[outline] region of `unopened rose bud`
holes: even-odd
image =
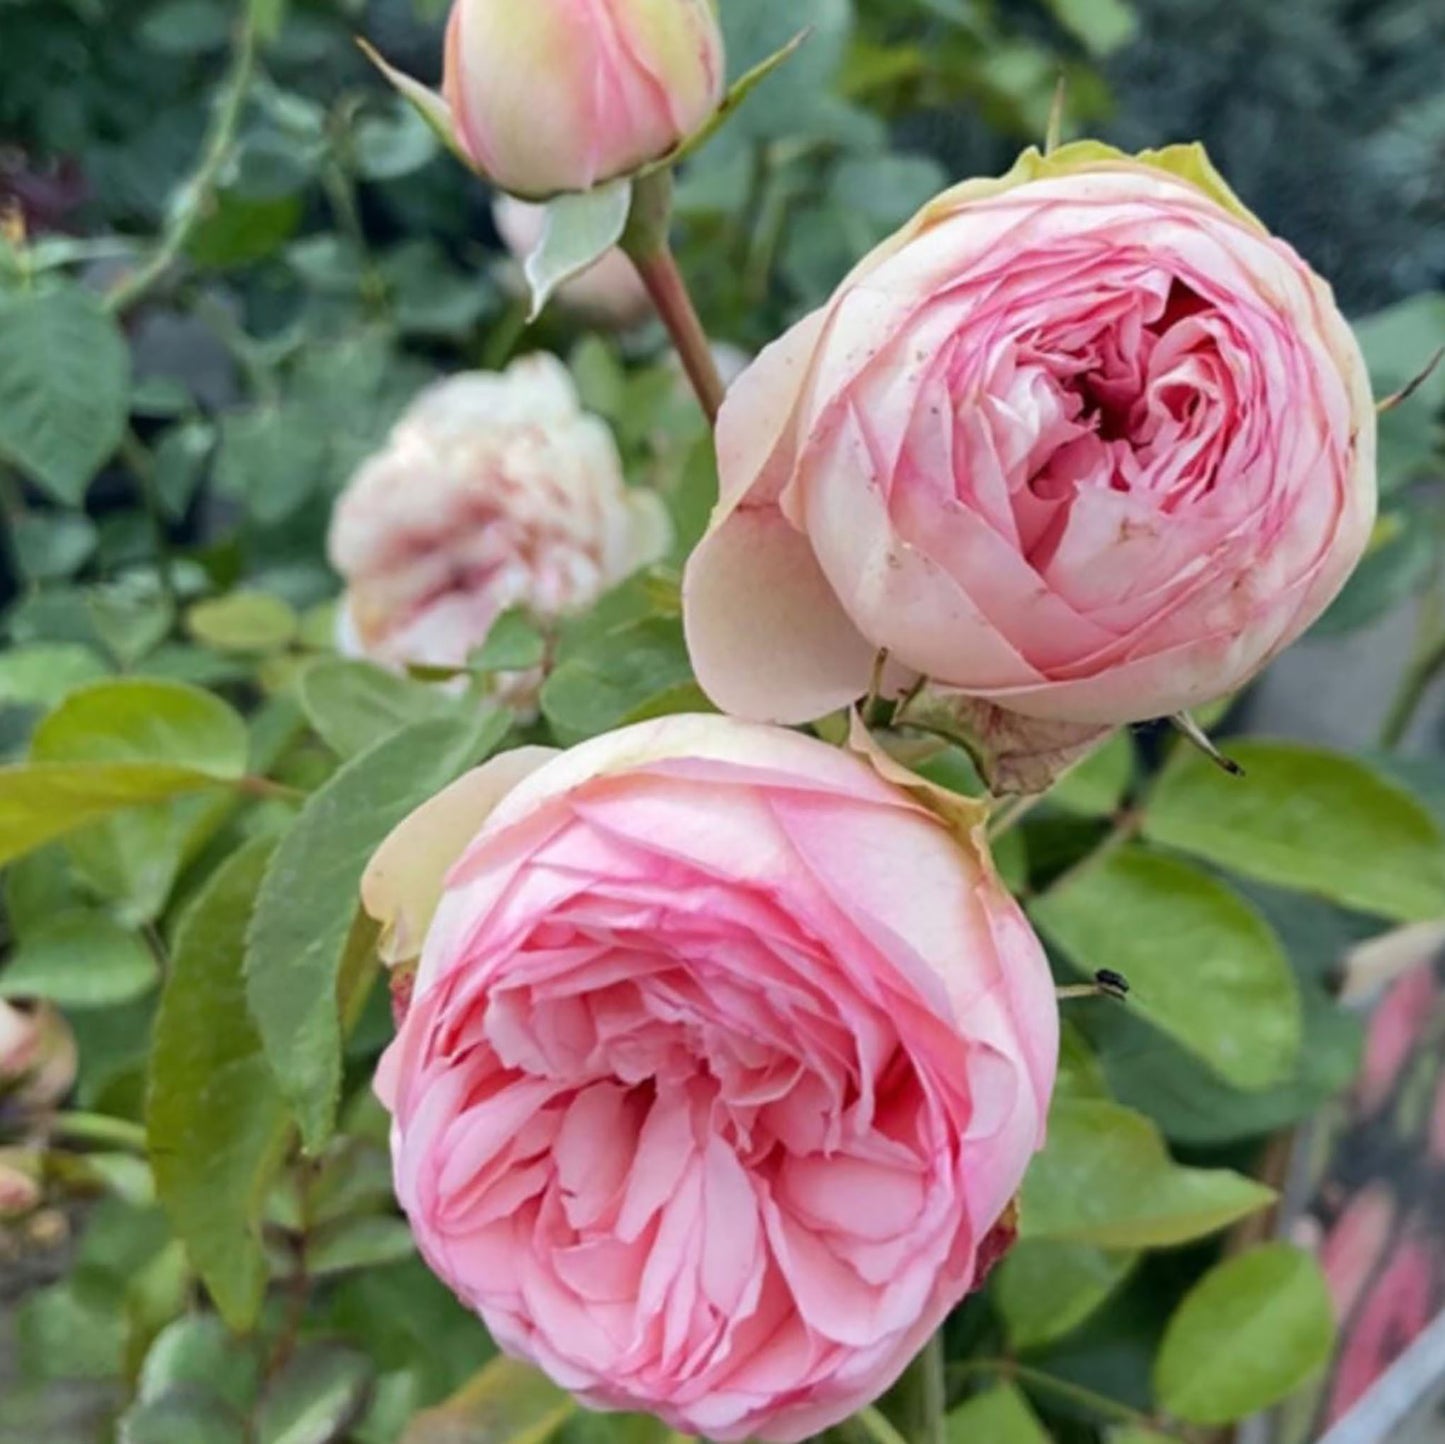
[[[455,0],[448,28],[444,88],[458,142],[474,165],[505,190],[530,197],[585,190],[660,158],[702,127],[721,102],[724,82],[723,42],[712,0],[595,0],[584,7],[566,0]]]
[[[8,1222],[24,1217],[33,1211],[42,1201],[43,1193],[40,1181],[40,1169],[38,1157],[32,1150],[8,1148],[0,1150],[0,1222]]]

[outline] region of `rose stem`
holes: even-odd
[[[634,264],[654,306],[669,333],[693,389],[710,424],[714,427],[725,391],[707,337],[669,245],[668,232],[672,200],[672,181],[669,171],[660,170],[636,179],[632,212],[620,245]]]

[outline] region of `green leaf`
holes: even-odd
[[[409,104],[395,97],[382,112],[363,115],[356,124],[353,141],[357,173],[364,179],[374,181],[393,180],[411,174],[430,162],[439,152],[437,137],[427,120]]]
[[[524,608],[513,608],[501,614],[492,625],[482,646],[471,655],[468,665],[480,671],[521,671],[542,665],[546,652],[546,641]]]
[[[1215,1267],[1194,1286],[1170,1320],[1154,1369],[1158,1400],[1168,1413],[1191,1423],[1217,1425],[1243,1419],[1282,1400],[1325,1365],[1335,1345],[1335,1323],[1330,1295],[1318,1262],[1307,1252],[1281,1242],[1255,1248]]]
[[[215,695],[181,683],[148,679],[116,679],[95,684],[70,695],[36,730],[31,751],[36,762],[168,763],[186,766],[221,780],[234,781],[244,775],[249,744],[243,720]],[[222,817],[211,799],[187,798],[163,806],[112,817],[69,840],[67,847],[77,867],[97,891],[122,903],[128,916],[139,922],[160,913],[182,867]]]
[[[258,1230],[265,1191],[286,1150],[287,1119],[246,1006],[243,966],[245,933],[273,844],[260,839],[241,848],[216,873],[185,916],[177,933],[172,970],[156,1020],[146,1103],[148,1145],[159,1196],[191,1260],[228,1323],[239,1331],[252,1327],[258,1315],[267,1278]]]
[[[357,908],[360,878],[370,855],[402,818],[500,745],[510,723],[505,713],[480,711],[472,717],[415,722],[345,764],[322,788],[312,794],[269,866],[249,933],[246,964],[247,998],[274,1073],[297,1118],[308,1150],[320,1148],[331,1135],[340,1086],[341,1021],[338,986]]]
[[[442,689],[385,671],[369,663],[330,657],[313,662],[300,676],[297,695],[312,727],[339,756],[348,760],[411,724],[458,713],[458,703]]]
[[[1109,1097],[1110,1093],[1101,1065],[1087,1038],[1074,1023],[1066,1019],[1061,1024],[1058,1067],[1055,1092],[1080,1097]]]
[[[0,424],[0,453],[29,474],[59,502],[78,505],[96,471],[119,445],[127,421],[130,384],[129,352],[119,328],[92,293],[70,283],[52,289],[0,295]]]
[[[238,590],[225,596],[202,602],[191,608],[186,618],[188,630],[198,640],[222,652],[266,654],[282,651],[295,639],[299,626],[298,615],[285,601],[269,593],[252,590]]]
[[[946,1415],[944,1423],[946,1444],[1050,1444],[1050,1438],[1021,1392],[1012,1384],[1000,1383],[976,1394]]]
[[[307,1254],[308,1271],[317,1277],[397,1262],[410,1256],[415,1248],[409,1228],[403,1220],[388,1216],[346,1218],[318,1230],[311,1239]]]
[[[1374,392],[1381,399],[1402,390],[1421,373],[1445,335],[1445,292],[1433,291],[1414,296],[1356,322],[1354,329],[1368,363]],[[1379,485],[1383,495],[1395,492],[1436,463],[1438,414],[1445,406],[1445,367],[1437,367],[1408,400],[1379,417],[1378,454]]]
[[[82,513],[32,513],[14,519],[11,524],[15,558],[25,576],[34,581],[56,580],[72,576],[95,552],[98,537],[94,523]]]
[[[531,294],[530,320],[535,320],[558,287],[588,269],[621,240],[632,205],[632,179],[623,178],[582,193],[560,195],[547,203],[543,231],[534,251],[525,259],[524,272]]]
[[[153,1341],[142,1365],[137,1388],[138,1399],[147,1402],[188,1387],[205,1389],[236,1409],[248,1415],[260,1386],[261,1362],[254,1345],[233,1336],[218,1315],[189,1312],[168,1325]]]
[[[1231,778],[1194,750],[1182,751],[1161,776],[1146,813],[1145,832],[1149,838],[1258,880],[1321,895],[1347,907],[1403,921],[1429,920],[1445,913],[1445,840],[1430,817],[1409,795],[1360,762],[1326,750],[1250,738],[1230,745],[1231,756],[1246,770],[1245,778]]]
[[[0,651],[0,703],[14,703],[51,708],[76,689],[106,675],[106,666],[90,648],[74,643],[41,644]]]
[[[360,1353],[331,1344],[308,1344],[301,1347],[267,1389],[256,1418],[255,1433],[256,1444],[330,1444],[339,1439],[357,1422],[366,1404],[372,1372],[369,1362]]]
[[[1223,1079],[1242,1089],[1262,1088],[1290,1074],[1298,1058],[1302,1032],[1300,996],[1289,961],[1267,922],[1235,893],[1191,865],[1130,846],[1079,872],[1062,887],[1046,892],[1031,905],[1030,913],[1048,937],[1086,977],[1106,968],[1121,972],[1131,983],[1128,1006],[1205,1060]]]
[[[1135,746],[1127,730],[1120,730],[1101,747],[1063,775],[1048,793],[1049,802],[1072,812],[1088,816],[1104,816],[1114,813],[1122,802],[1133,775],[1135,763]]]
[[[223,422],[215,472],[216,490],[241,502],[254,520],[265,526],[289,519],[319,488],[327,462],[329,448],[327,435],[301,405],[268,403],[251,411],[229,414]]]
[[[1059,1098],[1051,1109],[1047,1142],[1025,1177],[1021,1208],[1021,1233],[1024,1238],[1074,1242],[1110,1249],[1163,1248],[1208,1235],[1270,1203],[1275,1195],[1270,1189],[1229,1170],[1180,1167],[1171,1160],[1156,1128],[1144,1116],[1105,1100]]]
[[[150,991],[159,977],[156,958],[140,936],[99,911],[76,910],[55,914],[35,923],[0,974],[0,995],[45,998],[65,1006],[96,1007],[127,1001]]]
[[[89,824],[130,808],[164,801],[215,786],[216,779],[191,768],[161,764],[131,763],[81,763],[73,764],[25,764],[0,768],[0,865]]]
[[[1073,34],[1094,57],[1105,57],[1133,41],[1138,31],[1138,18],[1133,6],[1126,0],[1049,0],[1049,6],[1062,26]]]
[[[244,775],[249,741],[243,719],[223,701],[201,689],[174,682],[143,679],[111,679],[74,692],[37,727],[30,753],[35,762],[162,762],[192,770],[220,781],[235,781]]]
[[[401,1444],[546,1444],[578,1409],[576,1402],[541,1372],[516,1360],[498,1355],[448,1401],[415,1417],[402,1437]]]
[[[590,646],[571,649],[542,687],[541,708],[563,746],[667,710],[707,710],[706,700],[698,701],[679,620],[653,616],[598,637]]]
[[[1109,1251],[1082,1244],[1036,1239],[1017,1242],[1000,1264],[990,1282],[993,1302],[1005,1325],[1012,1349],[1030,1349],[1067,1335],[1087,1319],[1127,1277],[1138,1257],[1134,1252]]]
[[[15,1311],[17,1355],[21,1377],[44,1380],[107,1379],[120,1373],[124,1344],[124,1322],[112,1298],[81,1289],[75,1278],[31,1292]]]
[[[170,1395],[137,1403],[122,1418],[119,1428],[119,1444],[248,1444],[244,1421],[229,1412],[204,1390],[194,1390],[184,1394]]]

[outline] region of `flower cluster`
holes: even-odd
[[[884,1390],[1011,1239],[1014,1195],[1044,1130],[1057,1056],[1058,1014],[1044,951],[988,857],[984,805],[936,792],[880,751],[857,722],[848,749],[781,728],[922,684],[1048,722],[1104,726],[1180,712],[1238,688],[1321,613],[1360,558],[1374,519],[1374,411],[1359,351],[1324,282],[1243,208],[1195,147],[1128,157],[1092,142],[1024,156],[1006,177],[968,182],[934,200],[733,384],[717,432],[722,498],[684,577],[685,626],[698,681],[727,716],[670,716],[597,738],[565,753],[524,747],[471,773],[404,822],[373,860],[362,893],[401,977],[398,1032],[376,1080],[391,1117],[397,1193],[429,1265],[484,1318],[496,1340],[599,1408],[648,1409],[689,1434],[788,1441],[823,1431]],[[347,636],[382,661],[460,663],[507,605],[553,615],[579,608],[662,548],[656,502],[624,487],[615,449],[601,424],[582,415],[561,364],[537,357],[501,377],[463,376],[422,397],[338,507],[331,553],[347,581]],[[708,0],[611,0],[582,7],[459,0],[449,34],[446,96],[461,148],[504,190],[532,196],[586,188],[663,155],[704,124],[721,97],[721,42]],[[617,256],[577,303],[633,310]],[[504,205],[498,218],[519,250],[537,217]]]

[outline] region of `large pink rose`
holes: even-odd
[[[626,486],[615,442],[604,421],[583,411],[569,374],[557,358],[540,353],[517,360],[504,373],[470,372],[448,378],[422,391],[398,423],[384,447],[363,464],[334,508],[328,543],[331,562],[347,583],[340,624],[342,650],[388,665],[462,666],[502,612],[518,604],[547,619],[586,609],[606,590],[664,553],[670,536],[666,512],[659,496]]]
[[[652,1410],[677,1429],[719,1440],[798,1440],[839,1420],[884,1390],[988,1264],[1000,1225],[1042,1132],[1056,1059],[1058,1013],[1040,944],[993,872],[978,834],[946,821],[858,756],[793,733],[718,717],[669,717],[599,738],[560,755],[539,749],[507,754],[461,781],[403,824],[374,860],[363,889],[393,959],[424,947],[403,1024],[378,1073],[377,1091],[392,1113],[395,1186],[425,1257],[509,1351],[535,1362],[594,1407]]]
[[[1083,142],[1046,158],[1029,151],[1004,179],[972,181],[946,193],[858,266],[830,301],[766,351],[729,393],[718,432],[722,501],[686,576],[686,622],[697,675],[715,703],[738,714],[789,722],[818,717],[861,694],[878,652],[937,683],[1031,716],[1105,725],[1174,713],[1235,689],[1307,626],[1337,593],[1365,547],[1375,510],[1375,414],[1362,357],[1325,284],[1239,205],[1195,146],[1131,157]]]

